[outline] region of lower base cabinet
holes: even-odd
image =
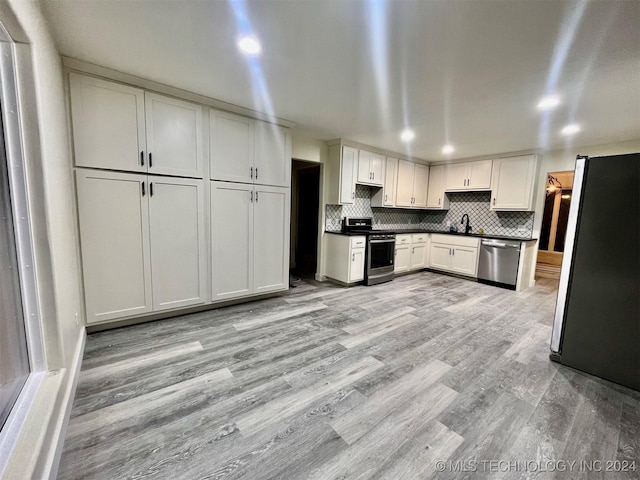
[[[396,245],[394,273],[401,273],[409,271],[418,270],[428,267],[428,250],[429,234],[404,234],[396,236]]]
[[[364,280],[366,240],[365,236],[351,236],[335,234],[326,234],[326,241],[327,259],[326,276],[344,283],[354,283]]]
[[[473,277],[477,277],[479,239],[471,237],[460,237],[441,235],[432,235],[429,253],[429,267],[431,268]]]
[[[227,182],[211,182],[212,301],[216,301],[288,289],[289,245],[289,189],[285,188]]]
[[[206,303],[207,286],[205,223],[203,182],[199,180],[77,169],[76,178],[85,297],[88,323],[95,323],[152,312]]]

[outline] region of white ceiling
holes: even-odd
[[[570,141],[583,146],[640,138],[640,1],[573,2],[552,1],[335,1],[319,0],[297,1],[189,1],[92,1],[62,0],[41,2],[61,54],[153,80],[294,121],[306,133],[324,140],[340,137],[429,160],[442,160],[441,148],[448,139],[457,148],[451,159],[533,149],[563,148],[568,140],[558,134],[564,124],[576,121],[583,130]],[[248,26],[238,27],[243,9],[264,50],[253,64],[236,48],[237,36]],[[549,115],[540,114],[534,107],[549,85],[562,97],[562,104]],[[406,124],[417,134],[409,152],[398,136]]]

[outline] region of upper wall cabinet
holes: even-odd
[[[116,83],[70,73],[70,90],[75,156],[75,164],[79,166],[139,172],[147,172],[144,114],[144,91]]]
[[[491,210],[522,211],[533,210],[533,200],[535,189],[535,183],[537,176],[537,165],[538,163],[536,155],[527,155],[515,157],[496,159],[493,162],[492,189]]]
[[[329,146],[329,160],[327,164],[328,191],[327,204],[348,205],[355,203],[355,188],[358,171],[358,150],[354,148],[344,145],[337,144]]]
[[[449,210],[449,200],[445,193],[445,179],[446,169],[445,165],[438,165],[436,166],[431,166],[429,170],[429,177],[427,201],[426,207],[429,209]]]
[[[398,167],[396,197],[396,206],[401,207],[426,208],[429,173],[429,167],[424,165],[402,160],[398,160]]]
[[[117,83],[70,73],[71,104],[76,166],[201,178],[203,173],[202,137],[202,108],[192,103],[155,94]]]
[[[290,182],[291,137],[288,129],[264,122],[254,120],[244,117],[214,110],[210,110],[210,172],[211,179],[218,180],[279,186],[289,186]]]
[[[378,189],[371,195],[371,207],[394,207],[396,203],[397,173],[398,167],[398,159],[390,157],[386,157],[384,164],[384,181],[382,189]]]
[[[358,170],[357,183],[376,186],[383,186],[383,172],[384,156],[379,154],[370,152],[363,150],[359,150],[358,163]]]
[[[445,191],[464,191],[487,190],[491,189],[492,160],[481,160],[483,161],[466,162],[447,165],[446,174]]]

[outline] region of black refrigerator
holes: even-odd
[[[640,391],[640,153],[602,157],[577,157],[561,274],[551,342],[551,359],[563,364],[625,386]]]

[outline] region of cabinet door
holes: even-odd
[[[383,186],[384,177],[383,174],[383,169],[384,161],[385,157],[379,154],[371,154],[370,168],[371,172],[371,183],[378,186]]]
[[[212,296],[213,301],[245,296],[252,292],[253,265],[253,246],[254,232],[253,228],[254,200],[253,185],[224,182],[211,182],[211,226]]]
[[[263,186],[256,186],[254,200],[254,223],[253,262],[254,266],[253,287],[254,293],[266,293],[271,291],[286,290],[289,284],[289,224],[290,208],[289,189]]]
[[[79,166],[138,172],[147,172],[145,139],[144,94],[142,90],[115,83],[70,73],[70,90],[75,158],[75,164]]]
[[[358,158],[357,183],[369,184],[373,182],[372,177],[371,167],[372,153],[364,150],[358,150]]]
[[[450,270],[451,259],[452,253],[452,249],[449,245],[443,244],[431,244],[429,258],[429,267],[439,269],[446,270]]]
[[[290,187],[291,163],[291,139],[289,130],[274,124],[259,121],[255,121],[255,128],[254,182],[257,184]]]
[[[396,245],[395,254],[394,273],[399,273],[409,271],[411,260],[411,249],[410,245]]]
[[[154,311],[200,304],[206,302],[207,290],[207,258],[205,234],[205,218],[203,184],[202,180],[195,180],[166,177],[149,177],[149,217],[152,275],[153,301]]]
[[[461,191],[467,189],[468,171],[468,163],[459,163],[457,164],[451,164],[446,166],[446,171],[445,190],[456,190]]]
[[[429,173],[429,167],[421,164],[415,164],[414,169],[414,173],[413,194],[414,200],[413,207],[418,208],[426,208],[427,200],[428,183]]]
[[[341,168],[340,185],[340,204],[353,204],[355,200],[355,186],[358,169],[358,150],[350,147],[343,146],[342,149]]]
[[[397,188],[396,189],[396,206],[409,207],[413,206],[413,187],[414,167],[414,163],[402,160],[398,160]]]
[[[427,200],[427,208],[434,209],[448,209],[448,199],[445,195],[444,191],[445,169],[445,165],[439,165],[430,167],[429,176]]]
[[[477,277],[477,258],[478,252],[477,248],[455,246],[457,247],[452,247],[453,256],[451,254],[451,271],[459,274]]]
[[[164,96],[145,92],[146,135],[148,155],[148,172],[150,173],[189,177],[202,177],[203,171],[202,138],[202,110],[201,106],[188,102]]]
[[[223,180],[237,182],[253,183],[254,133],[254,123],[251,119],[236,115],[210,110],[210,178],[214,180]]]
[[[398,164],[398,160],[395,158],[387,157],[385,166],[384,189],[384,193],[383,206],[395,206],[396,196],[396,179]]]
[[[421,269],[426,267],[427,249],[427,244],[418,244],[411,247],[410,269],[412,270]]]
[[[83,274],[87,319],[88,323],[93,323],[150,312],[152,305],[151,273],[149,243],[148,186],[145,175],[85,170],[78,169],[76,174]]]
[[[351,254],[349,270],[349,282],[353,282],[360,281],[364,279],[365,258],[365,248],[359,248],[357,249],[351,249]]]
[[[509,158],[496,159],[493,164],[492,183],[492,193],[491,210],[518,210],[522,211],[531,210],[532,206],[532,196],[533,186],[535,179],[535,173],[536,159],[534,155]]]
[[[484,189],[489,190],[491,187],[492,160],[485,160],[481,161],[469,162],[469,175],[467,185],[467,189],[478,190]]]

